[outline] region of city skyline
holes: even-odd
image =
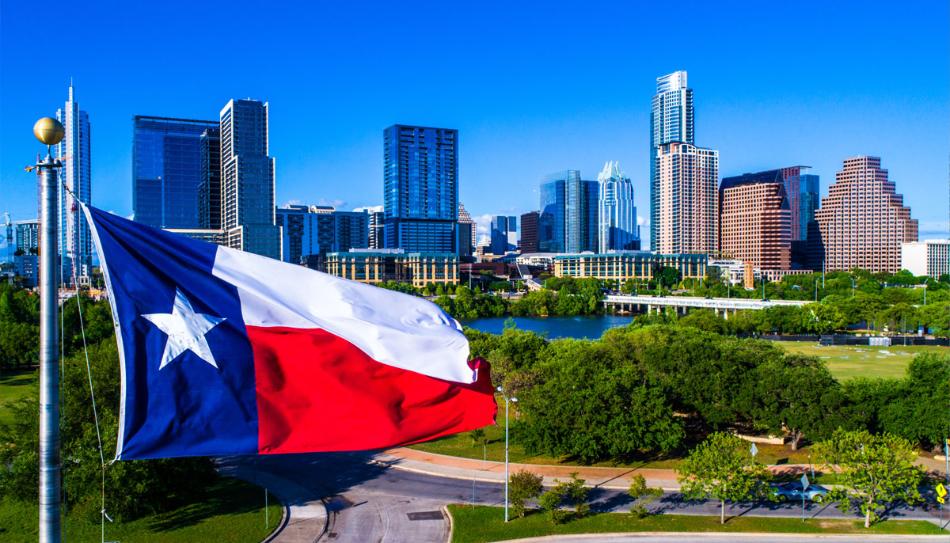
[[[341,63],[358,60],[382,70],[362,48],[325,67],[337,90],[320,85],[315,92],[334,107],[335,112],[292,89],[287,78],[270,69],[261,75],[236,73],[227,83],[193,69],[202,56],[162,65],[151,49],[139,51],[145,63],[154,62],[153,86],[141,85],[132,93],[127,85],[139,85],[143,74],[134,74],[121,86],[89,53],[96,44],[117,37],[109,32],[77,47],[65,68],[39,74],[27,84],[10,78],[17,66],[32,62],[16,24],[2,39],[3,78],[0,177],[4,196],[0,210],[9,210],[15,220],[34,218],[36,201],[31,177],[22,175],[22,164],[38,151],[23,125],[54,111],[72,74],[94,126],[92,144],[95,166],[93,204],[123,215],[132,214],[131,121],[134,114],[206,119],[231,96],[249,96],[272,103],[272,156],[278,157],[276,202],[334,203],[340,209],[382,204],[382,160],[378,145],[378,131],[394,123],[448,126],[459,130],[459,197],[479,221],[490,215],[518,215],[536,208],[538,184],[546,173],[574,167],[591,179],[605,160],[619,160],[632,180],[642,224],[649,208],[649,161],[646,125],[656,77],[681,69],[690,72],[690,86],[697,89],[695,108],[701,129],[696,143],[721,151],[720,178],[790,164],[809,164],[823,178],[822,197],[842,160],[859,155],[882,156],[920,227],[920,239],[946,236],[947,198],[932,198],[933,191],[946,195],[948,140],[944,113],[948,111],[946,63],[946,28],[925,22],[911,35],[900,22],[906,15],[883,6],[866,14],[836,6],[811,28],[818,37],[790,48],[770,39],[741,59],[739,43],[728,37],[711,46],[710,55],[729,62],[703,60],[685,53],[709,32],[700,27],[701,12],[683,22],[692,33],[660,60],[643,60],[636,56],[652,31],[625,44],[612,39],[601,45],[578,45],[576,51],[556,47],[550,53],[528,48],[541,58],[514,79],[522,84],[550,73],[556,55],[577,78],[558,89],[532,83],[512,94],[511,81],[483,92],[485,99],[463,90],[453,99],[408,96],[422,91],[431,79],[427,75],[380,100],[355,87]],[[459,30],[460,62],[446,67],[450,88],[458,90],[474,77],[511,73],[514,63],[468,62],[478,50],[469,43],[470,30],[451,23],[448,29]],[[840,26],[846,15],[869,21],[886,19],[894,23],[895,43],[847,42],[859,34],[859,20]],[[621,67],[615,73],[623,92],[597,89],[592,96],[585,80],[608,65]],[[772,10],[758,17],[774,17],[778,26],[794,27],[808,10]],[[540,16],[560,20],[577,15],[581,34],[597,29],[585,12],[562,12]],[[301,136],[296,129],[301,120],[330,127],[332,136]],[[649,9],[612,8],[608,10],[630,26]],[[507,46],[528,41],[511,33],[515,21],[501,20],[498,27]],[[95,6],[82,13],[67,5],[62,8],[82,21],[104,15]],[[27,15],[15,6],[3,5],[7,21]],[[725,10],[705,15],[722,22],[742,10]],[[167,12],[155,15],[173,28],[183,28]],[[750,24],[753,16],[746,13],[728,25]],[[326,14],[330,21],[352,16],[346,11]],[[378,29],[379,21],[371,21],[360,34]],[[924,86],[912,74],[930,73]],[[799,69],[799,78],[788,77],[789,66]],[[767,54],[779,59],[772,64],[760,62]],[[425,60],[411,58],[408,65],[421,67]],[[134,15],[136,7],[110,17]],[[275,11],[274,20],[284,20],[288,14]],[[815,58],[815,51],[823,51],[828,58]],[[875,73],[873,82],[860,74]],[[351,94],[340,101],[338,91]],[[923,55],[901,54],[912,49]]]

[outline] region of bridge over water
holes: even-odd
[[[655,310],[658,314],[664,307],[674,307],[679,312],[684,312],[688,308],[702,308],[714,310],[718,316],[721,311],[727,319],[730,310],[734,313],[739,310],[760,310],[777,306],[803,306],[812,302],[795,300],[771,300],[732,298],[715,298],[672,296],[664,297],[640,295],[607,295],[603,302],[607,308],[612,307],[624,311],[643,311],[644,307],[648,313]]]

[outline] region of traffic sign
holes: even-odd
[[[807,489],[810,484],[807,474],[803,474],[802,478],[800,480],[803,487],[803,491]]]
[[[948,493],[948,492],[946,488],[942,483],[938,483],[935,488],[936,492],[939,497],[945,497]]]

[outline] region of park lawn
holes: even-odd
[[[37,374],[36,370],[24,370],[26,371],[10,372],[6,371],[0,374],[0,424],[8,423],[12,422],[12,416],[10,412],[5,406],[26,397],[35,390],[34,383],[36,382]]]
[[[476,543],[561,534],[644,532],[755,532],[821,534],[835,533],[852,534],[900,534],[939,535],[948,533],[934,524],[924,521],[904,521],[886,520],[865,530],[862,520],[830,519],[810,519],[803,522],[797,518],[765,517],[730,517],[725,524],[720,524],[718,516],[666,515],[656,515],[640,519],[624,513],[602,513],[556,525],[552,523],[547,515],[537,512],[522,519],[515,519],[506,524],[503,520],[503,508],[486,506],[450,505],[448,509],[453,524],[452,543]]]
[[[913,357],[920,353],[927,352],[950,354],[950,347],[936,346],[913,346],[893,345],[889,347],[854,346],[822,346],[816,343],[784,341],[777,343],[788,352],[814,356],[826,362],[831,373],[839,380],[846,380],[857,377],[901,378],[905,376],[906,369]]]
[[[201,541],[220,543],[255,543],[260,541],[275,529],[281,520],[282,506],[272,496],[268,506],[269,527],[265,527],[264,497],[262,489],[239,480],[225,478],[193,503],[165,513],[149,516],[124,523],[106,524],[106,540],[119,541],[123,543],[145,542],[178,543]],[[36,541],[38,512],[36,505],[4,499],[0,502],[0,541],[8,543]],[[63,525],[63,540],[68,541],[100,541],[100,528],[96,512],[91,520],[85,515],[78,513],[67,516]]]

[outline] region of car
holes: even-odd
[[[804,498],[815,503],[820,503],[827,498],[828,489],[820,485],[814,484],[809,485],[803,492],[803,486],[800,481],[782,483],[775,486],[776,494],[780,500],[796,501],[800,501]]]

